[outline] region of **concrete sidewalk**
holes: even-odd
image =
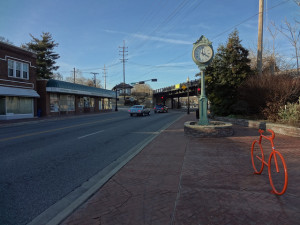
[[[238,126],[234,127],[235,135],[227,138],[207,138],[197,139],[184,136],[183,125],[185,121],[195,120],[195,113],[183,117],[164,131],[149,144],[117,173],[97,192],[62,223],[64,225],[90,225],[94,224],[109,225],[161,225],[236,224],[300,224],[300,139],[276,134],[275,145],[285,158],[288,167],[289,183],[286,193],[280,197],[270,193],[271,188],[266,167],[261,175],[254,175],[250,156],[251,142],[259,136],[257,130]],[[265,149],[266,154],[272,149]]]

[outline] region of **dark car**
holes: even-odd
[[[155,105],[154,109],[154,113],[167,113],[168,111],[168,107],[164,105],[162,105],[158,104],[160,105]]]

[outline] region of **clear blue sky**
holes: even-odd
[[[257,39],[258,7],[259,0],[84,0],[0,0],[0,35],[8,39],[18,46],[31,40],[30,34],[38,38],[44,32],[50,32],[55,40],[59,45],[55,50],[60,56],[56,63],[60,67],[58,71],[65,77],[69,76],[74,67],[81,70],[86,78],[92,78],[91,71],[100,73],[97,79],[101,79],[103,86],[103,68],[105,63],[107,70],[107,88],[111,88],[115,85],[123,81],[123,67],[120,61],[119,51],[124,39],[128,52],[126,67],[126,83],[157,78],[158,83],[149,83],[154,90],[186,81],[187,77],[194,79],[199,70],[192,60],[191,55],[193,44],[201,35],[205,35],[213,44],[215,52],[220,44],[225,44],[230,33],[237,28],[244,47],[256,50]],[[265,26],[270,21],[275,21],[277,25],[281,24],[285,17],[292,23],[294,18],[300,18],[300,7],[292,0],[265,0],[264,44],[273,42]],[[293,53],[293,48],[282,35],[277,35],[276,49],[287,57]]]

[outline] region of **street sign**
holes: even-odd
[[[184,85],[183,84],[181,88],[184,90],[188,88]]]

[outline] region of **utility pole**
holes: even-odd
[[[128,53],[128,47],[125,47],[125,40],[123,40],[123,45],[122,47],[118,47],[122,49],[122,50],[118,52],[123,53],[119,55],[123,56],[122,57],[122,59],[120,59],[123,64],[123,87],[124,103],[125,106],[125,62],[129,59],[125,59],[126,56],[128,56],[127,51]]]
[[[100,74],[99,73],[93,72],[90,73],[94,75],[94,85],[96,88],[96,75]]]
[[[262,60],[263,42],[263,22],[264,4],[264,0],[259,0],[259,9],[258,26],[258,39],[257,56],[257,66],[258,74],[261,75],[262,73]]]
[[[73,69],[74,82],[75,84],[76,82],[75,81],[76,77],[75,66]]]
[[[103,71],[104,83],[104,87],[106,90],[106,76],[107,78],[106,73],[105,63],[104,65]]]

